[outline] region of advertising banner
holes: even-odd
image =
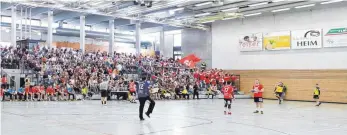
[[[262,49],[262,33],[254,33],[256,34],[252,34],[244,35],[239,37],[239,41],[240,51],[261,51]]]
[[[306,30],[300,30],[292,31],[291,36],[291,48],[294,49],[304,49],[321,48],[322,46],[322,36],[321,29],[308,29]]]
[[[290,41],[291,41],[290,36],[290,31],[283,31],[279,32],[274,32],[266,33],[265,32],[263,41],[264,49],[267,50],[277,50],[290,49],[291,46]]]
[[[324,32],[323,39],[323,46],[326,47],[341,47],[346,46],[347,48],[347,27],[345,28],[335,28],[323,29],[323,34]]]

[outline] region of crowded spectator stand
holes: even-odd
[[[104,52],[95,52],[83,53],[78,50],[74,50],[67,48],[52,48],[48,49],[44,47],[36,47],[31,49],[19,47],[15,48],[14,47],[4,48],[1,54],[1,58],[10,58],[10,60],[16,59],[17,62],[15,66],[9,66],[5,63],[1,62],[1,67],[8,68],[20,69],[25,76],[26,82],[21,82],[20,87],[12,89],[11,94],[17,100],[17,92],[24,89],[25,97],[20,99],[43,100],[67,100],[72,98],[72,100],[81,99],[98,99],[100,92],[98,85],[103,78],[109,78],[109,99],[122,99],[126,100],[128,98],[129,84],[131,80],[137,81],[141,77],[148,77],[153,85],[152,96],[156,99],[187,99],[195,92],[194,88],[198,89],[199,95],[220,95],[220,90],[226,82],[236,82],[229,79],[236,76],[234,76],[217,69],[198,68],[194,65],[201,60],[194,55],[190,55],[180,60],[175,60],[171,58],[166,59],[161,56],[148,56],[119,53],[108,54]],[[36,90],[36,87],[40,87],[40,90]],[[6,91],[10,90],[6,87]],[[53,90],[49,92],[48,89]],[[13,100],[11,95],[10,99]]]

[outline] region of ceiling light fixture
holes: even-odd
[[[259,3],[248,5],[249,7],[253,7],[263,5],[268,4],[268,2],[261,2],[263,3]]]
[[[195,15],[195,17],[199,17],[209,15],[212,13],[208,12],[206,13],[204,13]]]
[[[170,10],[170,12],[174,12],[179,11],[185,9],[182,7],[180,8],[178,8]]]
[[[320,3],[321,4],[328,4],[333,3],[342,2],[344,0],[330,0],[332,1],[328,1]]]
[[[196,4],[193,6],[198,7],[208,5],[214,3],[212,2],[205,2],[203,3]]]
[[[230,9],[226,9],[220,10],[223,12],[233,11],[238,9],[240,8],[228,8]]]
[[[248,14],[243,16],[249,17],[250,16],[254,16],[262,14],[263,13],[254,13],[252,14]]]
[[[285,8],[281,9],[273,10],[270,12],[278,12],[290,10],[290,8]]]
[[[314,4],[310,4],[308,5],[298,6],[294,8],[300,9],[299,8],[311,7],[316,5]]]
[[[227,17],[223,19],[221,20],[229,20],[237,18],[235,17]]]
[[[211,20],[211,21],[200,22],[203,23],[210,23],[215,22],[215,20]]]
[[[285,1],[287,0],[272,0],[273,3]]]

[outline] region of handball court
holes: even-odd
[[[255,106],[251,99],[240,99],[235,101],[232,105],[233,114],[230,117],[223,114],[224,109],[223,107],[224,101],[221,99],[202,99],[200,100],[160,101],[156,101],[156,106],[150,119],[145,117],[146,120],[141,122],[138,117],[138,104],[134,104],[124,101],[109,101],[106,106],[102,106],[100,101],[51,102],[2,102],[2,119],[1,121],[2,135],[148,135],[228,135],[232,134],[237,135],[335,135],[347,135],[347,105],[343,104],[332,104],[324,103],[319,107],[315,107],[313,102],[296,102],[288,101],[279,106],[276,100],[266,100],[265,105],[264,114],[253,114]],[[145,105],[146,112],[148,105]]]

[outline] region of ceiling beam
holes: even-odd
[[[36,16],[47,12],[51,9],[47,8],[36,7],[36,8],[31,9],[31,12],[32,16]]]
[[[64,11],[63,12],[56,14],[53,18],[55,23],[56,22],[61,21],[74,18],[82,15],[83,13],[78,12]]]

